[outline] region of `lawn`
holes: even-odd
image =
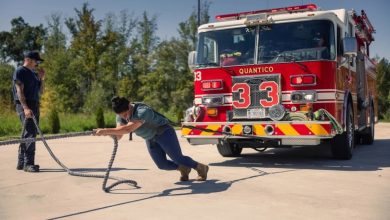
[[[60,125],[60,133],[73,132],[92,130],[92,129],[97,127],[96,122],[95,115],[91,114],[79,113],[75,114],[63,113],[59,113]],[[16,113],[12,112],[5,113],[0,113],[0,140],[4,140],[19,137],[21,132],[22,126],[20,121]],[[111,112],[105,112],[104,115],[106,127],[115,127],[115,114]],[[40,120],[40,127],[44,134],[49,134],[50,129],[49,120],[47,116],[42,116]]]

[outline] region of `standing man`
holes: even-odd
[[[191,168],[196,170],[198,174],[197,180],[202,181],[206,181],[209,167],[194,160],[190,157],[183,155],[175,131],[169,123],[168,119],[143,103],[130,103],[125,97],[114,97],[112,100],[112,108],[117,115],[117,128],[100,128],[95,130],[97,135],[116,135],[119,139],[123,135],[132,132],[145,139],[150,156],[159,169],[166,170],[178,170],[181,174],[180,181],[188,181]],[[166,157],[169,156],[171,160]]]
[[[18,67],[13,74],[13,94],[16,110],[23,126],[25,126],[25,130],[22,135],[22,138],[36,138],[37,130],[32,119],[34,115],[39,124],[39,102],[40,94],[42,94],[44,87],[44,80],[45,74],[43,69],[38,69],[38,65],[43,61],[37,51],[29,51],[24,54],[24,61],[23,66]],[[35,142],[28,143],[23,143],[19,146],[17,170],[23,170],[27,172],[39,172],[39,165],[35,165]]]

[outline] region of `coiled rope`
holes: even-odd
[[[52,139],[56,139],[72,137],[80,136],[93,135],[94,133],[93,131],[77,132],[69,133],[65,134],[55,135],[45,138],[36,120],[35,116],[33,116],[32,119],[40,137],[38,138],[29,138],[13,140],[5,141],[1,141],[0,145],[8,145],[22,143],[28,143],[38,141],[42,141],[46,149],[57,164],[61,167],[70,175],[75,176],[86,177],[99,178],[103,178],[102,190],[107,193],[111,191],[111,189],[118,185],[123,184],[127,184],[131,186],[138,187],[136,181],[112,176],[109,175],[115,158],[118,147],[118,141],[115,135],[110,137],[113,139],[114,145],[111,157],[106,170],[105,175],[93,174],[89,174],[84,172],[80,172],[74,171],[70,169],[59,160],[52,151],[48,144],[46,140]],[[24,122],[22,134],[25,132],[28,118]],[[108,179],[117,180],[113,183],[111,185],[107,186]]]

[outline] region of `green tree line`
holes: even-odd
[[[23,60],[23,52],[29,50],[36,50],[40,51],[45,62],[41,65],[46,71],[46,90],[41,99],[41,111],[43,115],[53,110],[69,113],[95,113],[99,109],[109,109],[111,96],[118,95],[127,97],[132,101],[142,101],[154,107],[159,111],[169,115],[172,120],[179,121],[184,110],[192,104],[193,98],[193,75],[187,66],[187,54],[195,48],[197,23],[197,14],[194,10],[187,20],[180,23],[177,29],[179,37],[174,37],[168,40],[161,40],[157,35],[157,17],[144,12],[138,17],[126,10],[116,13],[108,13],[101,21],[94,16],[94,10],[85,2],[81,8],[75,8],[73,17],[63,18],[61,14],[54,13],[47,17],[47,25],[30,26],[22,17],[11,19],[11,30],[0,32],[0,93],[1,111],[13,111],[11,79],[16,64],[20,65]],[[210,5],[206,0],[201,6],[201,23],[209,22],[208,10]]]
[[[73,17],[63,18],[60,13],[49,14],[46,25],[31,26],[22,17],[14,18],[11,22],[11,30],[0,32],[0,112],[9,111],[14,111],[12,102],[11,79],[15,64],[21,64],[23,60],[23,52],[27,50],[37,50],[42,52],[45,61],[42,65],[46,72],[46,91],[42,97],[41,108],[42,115],[53,110],[64,113],[85,113],[96,114],[97,110],[104,109],[109,109],[111,96],[118,95],[127,97],[133,101],[142,101],[152,106],[161,112],[169,115],[172,120],[179,121],[182,117],[182,112],[193,103],[193,75],[187,66],[187,56],[190,51],[194,50],[197,39],[197,14],[194,10],[187,20],[180,23],[177,29],[179,36],[166,40],[161,40],[156,34],[158,27],[156,22],[157,17],[144,12],[138,17],[125,10],[117,14],[109,13],[103,20],[95,19],[94,10],[86,3],[80,8],[75,8]],[[381,58],[377,66],[377,86],[379,97],[379,107],[380,119],[390,120],[390,65],[387,59]],[[201,8],[201,23],[207,23],[210,18],[208,14],[210,3],[205,0]],[[69,33],[67,36],[64,29]]]

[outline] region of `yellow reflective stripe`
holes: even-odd
[[[214,131],[218,131],[218,130],[220,126],[221,125],[209,125],[205,128],[207,129],[214,130]],[[201,135],[208,136],[216,134],[213,132],[207,132],[203,131],[199,134]]]
[[[232,134],[241,134],[242,132],[243,126],[239,124],[235,124],[237,125],[233,125],[231,129]]]
[[[283,135],[296,136],[301,135],[289,124],[278,124],[277,127],[285,134]]]
[[[310,124],[305,126],[307,127],[311,130],[314,135],[328,135],[330,134],[326,131],[328,130],[325,130],[321,124]]]
[[[265,130],[264,132],[264,127],[260,124],[257,124],[253,125],[254,136],[255,135],[262,135],[260,136],[266,135]]]
[[[189,135],[192,130],[193,129],[187,128],[183,128],[181,129],[182,135]]]

